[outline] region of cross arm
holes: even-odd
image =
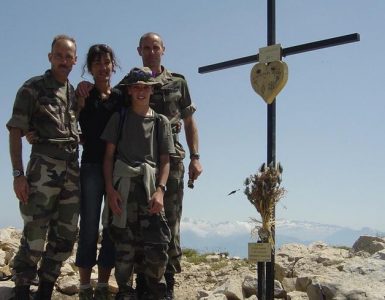
[[[340,45],[348,43],[356,42],[360,40],[360,36],[357,32],[352,34],[346,35],[328,39],[308,43],[290,47],[282,49],[282,56],[292,55],[304,52],[316,50],[324,48],[329,47]],[[259,54],[249,56],[218,63],[201,67],[198,68],[198,72],[202,74],[205,73],[221,70],[232,67],[239,66],[259,61]]]

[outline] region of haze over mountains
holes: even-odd
[[[251,222],[244,221],[213,223],[203,220],[196,220],[189,218],[184,218],[181,223],[182,248],[192,248],[202,252],[227,252],[232,256],[247,257],[247,246],[248,242],[255,242],[256,238],[251,236],[251,231],[254,226]],[[371,228],[362,228],[358,230],[340,226],[302,221],[276,220],[276,247],[278,248],[284,244],[291,243],[298,243],[306,245],[316,241],[322,241],[330,245],[351,247],[360,235],[385,236],[385,233]]]

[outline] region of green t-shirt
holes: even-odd
[[[119,133],[120,120],[122,115],[119,111],[113,114],[103,132],[101,138],[107,142],[117,145],[117,149],[116,158],[132,166],[136,166],[144,162],[149,164],[155,168],[158,164],[160,154],[170,154],[175,152],[174,145],[172,137],[170,124],[167,118],[163,115],[157,114],[151,117],[144,117],[139,115],[128,109],[124,117],[124,121],[121,129],[121,133]]]

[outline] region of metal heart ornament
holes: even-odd
[[[288,67],[286,63],[281,61],[274,61],[267,63],[258,63],[252,67],[250,76],[251,84],[255,92],[262,97],[264,101],[268,104],[272,104],[275,98],[283,88],[287,82],[288,78]]]

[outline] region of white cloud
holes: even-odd
[[[253,227],[252,223],[239,221],[233,222],[211,223],[204,221],[198,220],[194,220],[187,218],[183,218],[181,224],[181,231],[190,231],[194,233],[200,237],[206,237],[211,235],[218,236],[226,237],[240,234],[249,233]]]

